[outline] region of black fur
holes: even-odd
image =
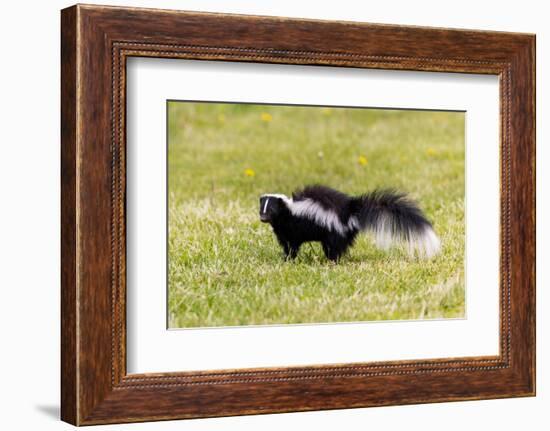
[[[326,186],[314,185],[292,193],[292,201],[280,195],[263,195],[260,199],[260,220],[271,224],[278,241],[283,249],[286,258],[294,259],[303,243],[312,241],[321,242],[324,253],[329,260],[336,261],[353,245],[358,233],[364,230],[372,230],[383,229],[395,241],[403,241],[412,244],[432,229],[432,225],[415,203],[402,193],[391,190],[377,190],[360,196],[352,197]],[[325,211],[314,211],[308,205],[314,203]]]

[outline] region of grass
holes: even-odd
[[[464,192],[464,113],[271,106],[229,104],[168,102],[169,214],[169,327],[194,327],[413,319],[453,318],[464,316]],[[322,183],[352,194],[360,194],[377,187],[394,187],[409,192],[425,211],[442,240],[443,250],[434,260],[413,259],[399,248],[386,252],[377,251],[369,235],[362,235],[350,252],[336,265],[326,261],[319,244],[304,244],[296,261],[286,263],[269,225],[261,224],[258,217],[259,195],[266,192],[291,193],[295,188],[312,183]]]

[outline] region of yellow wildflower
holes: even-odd
[[[438,153],[437,152],[436,150],[432,148],[428,148],[426,151],[426,154],[429,156],[434,156]]]
[[[363,166],[367,165],[368,164],[368,160],[365,155],[360,155],[358,158],[358,163]]]
[[[330,115],[332,111],[332,109],[327,107],[323,107],[325,108],[321,108],[321,112],[325,115]]]
[[[255,175],[255,171],[252,169],[248,168],[244,170],[244,172],[245,176],[250,177],[254,177]]]
[[[218,121],[221,123],[225,123],[226,119],[225,115],[223,114],[219,114],[218,117]]]
[[[261,120],[264,122],[271,122],[273,118],[271,114],[265,112],[261,114]]]

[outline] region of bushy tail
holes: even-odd
[[[411,255],[417,255],[424,258],[430,258],[439,252],[441,246],[440,241],[433,229],[432,225],[414,201],[408,198],[406,194],[390,190],[377,190],[353,199],[352,204],[352,211],[358,219],[361,229],[374,232],[377,246],[382,249],[387,249],[396,244],[405,243]]]

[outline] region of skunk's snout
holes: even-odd
[[[266,212],[260,213],[260,221],[264,223],[271,223],[275,220],[276,216],[276,214],[270,211],[268,211]]]

